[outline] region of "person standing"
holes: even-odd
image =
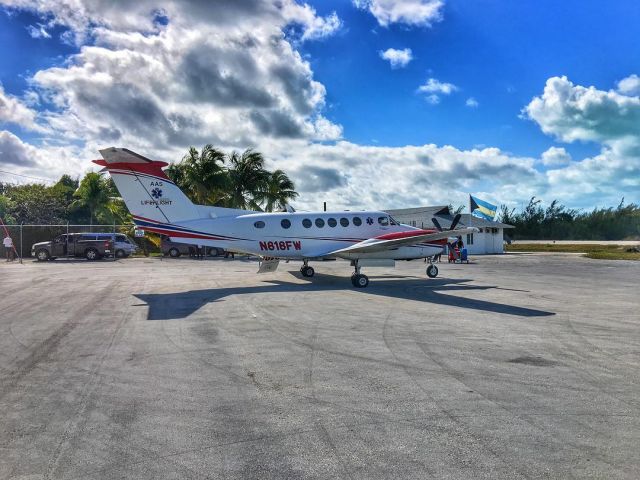
[[[5,248],[6,252],[7,262],[13,261],[13,242],[10,236],[7,234],[3,241],[3,244]]]

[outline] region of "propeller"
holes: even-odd
[[[456,214],[448,230],[454,230],[457,225],[459,222],[462,216],[459,212],[458,214]],[[437,230],[441,232],[444,231],[437,219],[434,216],[432,219],[432,223],[436,226]]]

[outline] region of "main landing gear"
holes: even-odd
[[[363,288],[367,287],[369,283],[369,278],[365,275],[360,273],[360,268],[356,263],[355,270],[351,277],[351,281],[354,287],[359,288]]]
[[[429,265],[426,270],[426,273],[429,278],[436,278],[438,274],[438,270],[437,266],[432,263],[432,259],[429,256],[428,261]]]
[[[312,267],[308,265],[308,261],[304,261],[303,265],[300,270],[301,273],[303,277],[313,277],[315,272],[313,268]]]

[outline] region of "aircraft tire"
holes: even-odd
[[[179,250],[177,248],[173,247],[168,252],[170,257],[174,258],[178,258],[181,254]]]
[[[353,286],[357,288],[364,288],[368,286],[369,282],[369,280],[367,276],[362,274],[356,274],[351,276],[351,278]]]
[[[438,274],[438,270],[437,266],[433,265],[429,265],[429,266],[426,271],[427,276],[430,278],[436,278]]]
[[[303,266],[300,271],[301,271],[302,276],[307,277],[313,277],[315,272],[313,268],[309,266]]]

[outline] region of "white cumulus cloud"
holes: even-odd
[[[434,105],[440,103],[440,95],[449,95],[459,89],[453,84],[440,81],[434,78],[429,78],[424,85],[419,86],[417,92],[427,94],[425,98],[428,102]]]
[[[541,156],[541,163],[546,166],[563,166],[569,164],[571,161],[571,157],[565,149],[561,147],[550,147],[547,151],[543,152]]]
[[[45,130],[41,126],[37,124],[37,112],[28,106],[18,98],[5,92],[3,87],[0,83],[0,124],[5,123],[11,123],[33,131],[41,131]]]
[[[470,97],[466,100],[465,105],[468,107],[472,108],[476,108],[479,106],[479,102],[473,97]]]
[[[640,78],[637,74],[633,74],[619,81],[617,85],[619,92],[625,95],[629,95],[636,96],[640,95]]]
[[[566,142],[572,142],[577,140],[598,142],[612,148],[620,153],[640,155],[640,97],[623,95],[613,90],[607,91],[599,90],[592,86],[586,87],[575,85],[564,76],[548,78],[542,95],[534,98],[524,109],[523,113],[538,124],[544,132]]]
[[[407,66],[413,58],[411,48],[406,48],[401,50],[399,49],[390,48],[379,52],[380,57],[385,60],[389,61],[391,68],[402,68]]]
[[[354,0],[354,5],[359,8],[368,10],[377,20],[380,25],[385,27],[391,24],[396,23],[414,26],[430,26],[434,23],[442,19],[442,10],[444,6],[444,0]]]

